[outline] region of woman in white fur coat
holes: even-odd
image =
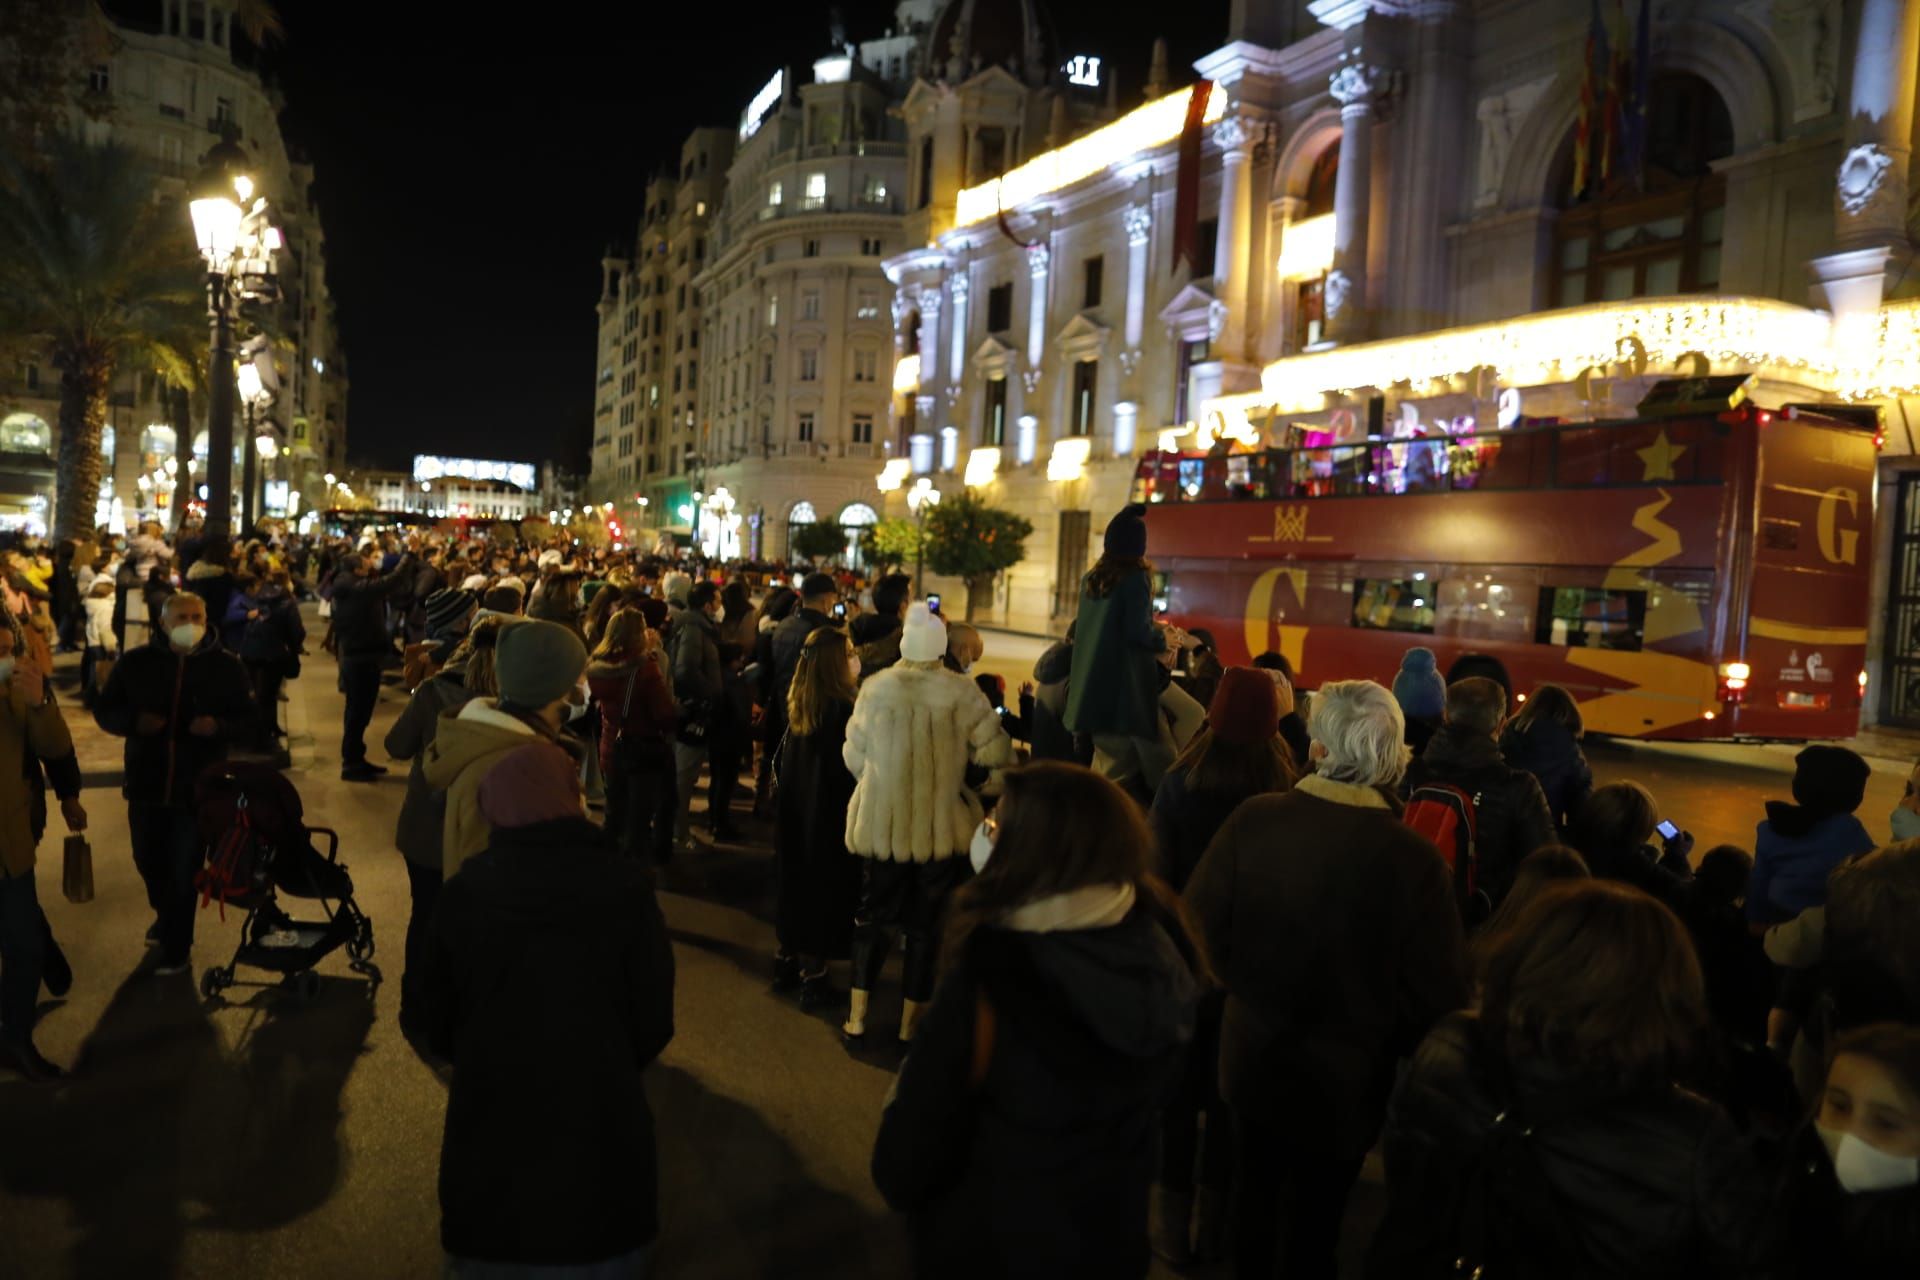
[[[864,860],[861,898],[853,927],[851,1008],[842,1033],[851,1040],[863,1038],[869,998],[897,927],[904,940],[904,1002],[899,1035],[906,1042],[933,989],[940,913],[948,894],[965,879],[969,864],[964,856],[982,816],[981,802],[965,783],[968,762],[996,769],[1012,762],[1012,747],[991,705],[970,678],[946,669],[940,661],[947,648],[946,625],[921,602],[910,606],[902,629],[901,661],[863,683],[848,726],[843,758],[857,782],[847,815],[846,848]]]

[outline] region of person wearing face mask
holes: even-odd
[[[196,593],[181,591],[168,598],[154,643],[127,651],[96,698],[94,716],[101,729],[125,739],[124,761],[130,844],[156,918],[147,939],[160,947],[159,974],[185,973],[189,965],[195,914],[194,876],[204,859],[194,811],[194,782],[204,768],[225,758],[230,745],[249,740],[256,722],[249,678],[239,659],[222,647],[209,627],[205,604]]]
[[[580,637],[568,628],[549,622],[527,620],[507,623],[495,639],[495,679],[500,696],[475,698],[443,713],[421,769],[426,782],[446,797],[442,842],[443,875],[450,879],[465,860],[486,846],[492,831],[476,800],[481,780],[497,757],[531,741],[546,740],[577,754],[576,740],[560,732],[585,700],[580,687],[589,659]]]
[[[1840,1036],[1811,1119],[1795,1139],[1784,1165],[1782,1197],[1803,1274],[1877,1280],[1920,1275],[1920,1027],[1878,1022]]]
[[[669,639],[672,685],[678,708],[679,735],[675,745],[677,783],[675,841],[678,852],[691,852],[690,803],[703,761],[708,757],[708,740],[716,712],[716,704],[724,692],[719,646],[719,627],[725,616],[718,585],[704,580],[689,590],[686,607],[677,615]]]

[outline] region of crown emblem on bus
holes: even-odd
[[[1274,514],[1273,539],[1277,542],[1296,542],[1305,540],[1309,510],[1306,506],[1275,506]]]

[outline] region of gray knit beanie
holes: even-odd
[[[501,631],[497,641],[495,667],[501,700],[526,708],[541,708],[558,700],[575,688],[589,660],[581,638],[569,628],[547,621],[529,620],[511,623]]]

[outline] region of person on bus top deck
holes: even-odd
[[[1767,818],[1757,827],[1754,868],[1747,898],[1747,918],[1757,926],[1777,924],[1826,901],[1828,877],[1837,865],[1851,855],[1873,849],[1877,843],[1854,814],[1862,801],[1870,769],[1863,757],[1843,747],[1814,744],[1796,755],[1792,792],[1795,803],[1767,802]]]
[[[1501,756],[1496,737],[1505,719],[1507,702],[1503,689],[1490,679],[1469,678],[1448,686],[1445,704],[1445,720],[1408,771],[1405,790],[1408,794],[1428,784],[1457,787],[1472,800],[1475,812],[1478,887],[1485,890],[1494,907],[1501,902],[1520,860],[1539,847],[1556,842],[1556,827],[1539,783],[1531,774],[1510,767]]]
[[[1146,558],[1147,532],[1142,508],[1130,505],[1114,516],[1105,530],[1103,555],[1081,581],[1065,724],[1074,733],[1091,735],[1095,746],[1094,769],[1123,786],[1152,793],[1169,761],[1159,744],[1159,693],[1166,675],[1159,656],[1167,651],[1167,636],[1152,618],[1152,567]]]

